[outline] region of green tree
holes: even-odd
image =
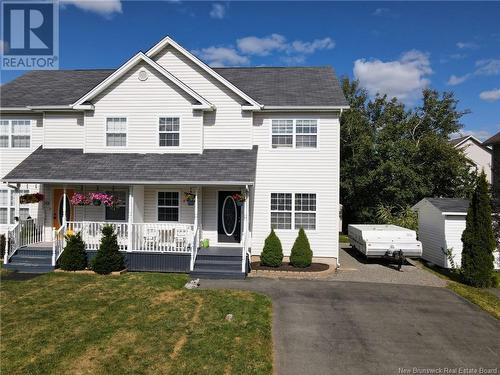
[[[380,207],[392,207],[391,211],[398,211],[393,207],[403,207],[412,206],[422,198],[431,196],[454,197],[469,197],[472,191],[474,178],[466,158],[462,150],[454,148],[449,142],[449,138],[462,128],[460,118],[468,112],[457,110],[458,102],[450,92],[441,94],[432,90],[424,90],[422,96],[422,104],[415,108],[408,109],[397,98],[389,99],[385,96],[378,95],[370,99],[365,90],[361,89],[358,82],[345,78],[342,82],[342,88],[351,108],[342,114],[340,121],[341,127],[341,155],[340,180],[341,202],[343,206],[343,225],[358,222],[378,222],[377,213]]]
[[[271,232],[265,241],[263,250],[260,257],[260,261],[261,265],[272,267],[278,267],[282,265],[283,256],[282,245],[280,240],[272,228]]]
[[[119,248],[117,240],[117,236],[112,225],[105,225],[102,230],[102,236],[99,248],[96,255],[91,262],[91,267],[96,273],[103,274],[108,274],[115,271],[119,271],[125,268],[124,256],[119,252]]]
[[[87,267],[87,257],[85,249],[85,244],[81,237],[80,232],[75,234],[66,236],[66,245],[59,259],[59,267],[64,270],[70,271],[83,270]]]
[[[306,234],[303,228],[301,228],[295,241],[292,248],[290,258],[290,264],[295,267],[305,268],[311,265],[313,252],[312,251]]]
[[[485,173],[481,172],[468,209],[466,220],[466,227],[462,235],[462,241],[463,245],[461,267],[464,282],[475,287],[490,287],[493,283],[493,252],[496,246],[495,238],[493,233],[491,203]]]

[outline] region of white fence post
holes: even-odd
[[[56,230],[57,229],[53,228],[53,232],[52,237],[53,238],[52,245],[52,266],[54,266],[55,268],[56,262]]]

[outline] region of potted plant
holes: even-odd
[[[195,203],[196,198],[196,194],[189,192],[185,192],[184,195],[184,200],[189,206],[193,206]]]
[[[243,206],[243,204],[246,200],[246,196],[242,193],[235,193],[237,194],[233,194],[232,197],[238,206]]]
[[[209,239],[204,239],[200,241],[200,247],[203,248],[208,248],[209,246]]]
[[[83,194],[79,193],[74,193],[70,199],[70,203],[73,205],[80,206],[84,206],[89,204],[87,197]]]
[[[40,193],[28,193],[30,194],[25,194],[19,197],[19,200],[21,204],[24,204],[37,203],[44,200],[44,195]]]
[[[95,206],[100,206],[101,204],[105,206],[114,208],[119,202],[119,201],[116,197],[111,194],[104,193],[98,192],[88,193],[87,200],[88,204],[91,204]]]

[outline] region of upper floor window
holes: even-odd
[[[159,147],[174,147],[180,145],[180,119],[177,117],[159,117]]]
[[[108,117],[106,120],[106,146],[111,147],[125,147],[127,143],[127,119],[124,117]]]
[[[287,147],[292,148],[317,148],[317,120],[310,119],[290,120],[272,120],[272,147],[275,148]]]
[[[31,130],[31,120],[0,120],[0,147],[5,148],[11,147],[12,148],[30,148]]]

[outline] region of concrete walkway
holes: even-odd
[[[275,369],[278,374],[290,375],[297,374],[357,374],[400,374],[402,369],[421,368],[492,368],[500,366],[500,322],[447,289],[422,286],[348,282],[292,280],[253,278],[245,280],[201,280],[202,288],[242,289],[260,292],[269,295],[273,301],[273,331],[275,355]]]

